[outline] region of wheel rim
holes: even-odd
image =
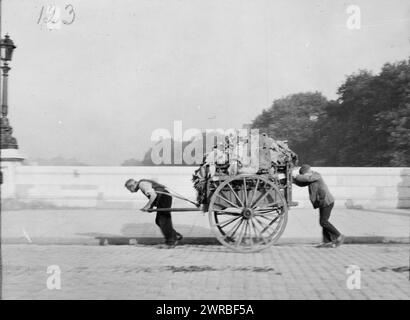
[[[238,251],[245,252],[253,252],[258,251],[270,246],[277,241],[283,232],[287,222],[287,207],[285,199],[274,182],[269,180],[264,177],[256,175],[249,176],[244,175],[232,177],[220,184],[213,194],[210,201],[208,214],[212,230],[221,244]]]

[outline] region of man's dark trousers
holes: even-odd
[[[340,233],[329,221],[330,215],[334,205],[334,202],[329,205],[324,207],[320,207],[319,209],[320,217],[319,223],[322,228],[323,238],[323,242],[326,243],[336,240],[340,235]]]
[[[162,212],[157,212],[155,222],[161,230],[165,239],[165,243],[170,245],[175,244],[177,233],[173,228],[171,215],[171,211],[160,211]],[[153,204],[158,208],[171,208],[172,204],[172,197],[164,194],[158,194],[157,198]]]

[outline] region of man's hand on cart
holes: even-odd
[[[142,208],[140,210],[144,212],[147,212],[150,207],[148,204],[146,205]]]
[[[300,167],[296,167],[292,169],[291,174],[293,179],[294,179],[299,175],[299,171]]]
[[[146,212],[150,209],[154,202],[157,197],[157,195],[155,191],[154,190],[150,190],[147,194],[147,196],[149,199],[148,203],[141,209],[141,211]]]

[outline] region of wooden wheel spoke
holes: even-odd
[[[235,245],[238,246],[240,245],[244,236],[243,228],[244,229],[245,227],[244,226],[246,226],[246,223],[244,223],[242,228],[242,230],[239,236],[238,240]]]
[[[243,178],[244,190],[243,188],[244,193],[245,205],[248,206],[248,202],[247,191],[247,186],[246,179],[245,177]]]
[[[254,210],[254,214],[256,215],[260,215],[275,214],[280,214],[283,209],[283,204],[278,205],[277,203],[276,203],[271,206],[262,208],[255,208]]]
[[[232,238],[235,234],[241,225],[242,225],[243,219],[240,219],[238,223],[228,231],[229,238],[230,237]]]
[[[255,222],[256,220],[261,228],[261,235],[266,232],[269,228],[269,225],[265,225],[263,221],[262,222],[258,219],[255,216]]]
[[[247,221],[249,232],[249,238],[251,247],[253,247],[254,242],[253,244],[252,226],[249,218]]]
[[[244,206],[244,205],[242,201],[240,199],[238,195],[234,190],[230,183],[228,183],[228,185],[234,195],[241,205],[243,208]]]
[[[264,218],[264,219],[269,221],[269,222],[273,219],[269,219],[271,218],[264,216],[266,215],[257,215],[257,217]],[[255,216],[256,218],[256,215]]]
[[[284,204],[283,203],[279,203],[275,202],[277,203],[270,204],[265,207],[257,207],[253,210],[258,211],[271,210],[283,208],[284,206]]]
[[[279,217],[278,215],[277,218],[276,216],[273,220],[272,219],[266,227],[265,227],[263,231],[269,230],[267,229],[272,226],[274,222],[275,223]]]
[[[244,240],[246,245],[247,234],[249,227],[248,221],[250,220],[245,220],[245,224],[244,229],[245,229],[244,231],[244,235],[242,239],[243,242]]]
[[[276,211],[281,208],[275,207],[267,207],[265,208],[256,208],[255,207],[254,212],[259,213],[269,212],[274,211]]]
[[[249,231],[249,239],[251,248],[253,248],[254,245],[252,237],[252,232],[250,220],[248,218],[247,223]]]
[[[254,219],[252,219],[251,222],[254,228],[255,232],[255,234],[258,233],[258,237],[266,244],[268,243],[265,239],[265,237],[261,234],[264,232],[259,232],[258,228],[256,226],[256,222],[255,224]],[[255,217],[255,221],[257,221],[259,223],[256,219]]]
[[[269,223],[268,225],[264,225],[266,226],[262,229],[262,233],[266,232],[268,229],[269,231],[269,229],[271,225]]]
[[[224,221],[220,221],[222,222],[216,224],[218,227],[223,228],[227,226],[233,222],[241,218],[242,217],[238,216]],[[223,225],[219,224],[222,223],[223,223]]]
[[[215,209],[212,211],[217,212],[218,215],[225,215],[223,214],[227,215],[240,216],[242,215],[241,212],[232,211],[228,211],[225,209]],[[229,209],[228,207],[227,209]]]
[[[258,213],[254,213],[254,216],[264,216],[264,217],[277,215],[277,212],[275,211],[266,211],[268,212]]]
[[[268,190],[266,190],[265,194],[258,199],[257,200],[253,205],[250,206],[254,209],[255,208],[256,208],[259,203],[266,198],[266,196],[270,194],[270,192],[272,189],[272,188]]]
[[[262,233],[266,232],[264,230],[265,228],[262,222],[258,221],[260,220],[256,218],[258,217],[254,217],[255,223],[256,221],[261,229],[260,233],[262,237]],[[256,223],[255,224],[256,226]]]
[[[280,213],[276,210],[269,210],[271,211],[267,211],[254,213],[255,216],[265,216],[265,217],[269,215],[280,215]]]
[[[270,230],[271,226],[270,224],[266,224],[262,222],[257,219],[257,220],[261,227],[262,228],[261,233],[262,234],[267,233],[267,234],[267,238],[268,237],[272,236],[273,232],[273,230],[270,231],[272,232],[266,233],[268,232],[266,231]]]
[[[229,200],[217,193],[216,192],[216,196],[217,196],[223,200],[237,208],[240,208],[235,204],[233,203]]]
[[[252,195],[250,202],[251,207],[254,200],[255,195],[257,192],[260,179],[258,177],[257,181],[254,191],[252,194]]]
[[[252,225],[257,242],[257,244],[261,242],[260,240],[261,240],[266,244],[268,243],[258,229],[255,222],[254,223],[254,219],[250,219],[250,224]]]
[[[214,206],[218,206],[222,208],[221,210],[228,208],[230,208],[220,203],[214,203]]]
[[[265,222],[266,223],[261,223],[258,219],[258,223],[259,221],[263,227],[264,226],[263,232],[267,231],[268,229],[272,227],[273,229],[272,233],[275,233],[277,228],[274,228],[273,225],[280,217],[280,216],[275,217],[274,219],[270,219],[264,216],[258,216],[264,219],[269,221],[269,223]],[[280,224],[279,225],[280,227]]]

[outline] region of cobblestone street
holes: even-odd
[[[234,253],[221,246],[203,246],[186,245],[171,249],[161,249],[155,246],[118,246],[32,245],[3,245],[3,299],[10,299],[406,299],[410,299],[409,262],[409,248],[408,244],[372,245],[346,245],[336,249],[318,249],[310,245],[279,245],[259,253],[249,254]],[[47,267],[56,264],[61,270],[61,290],[47,288]],[[352,265],[360,266],[361,274],[361,289],[348,289],[347,282],[348,277],[347,268]]]

